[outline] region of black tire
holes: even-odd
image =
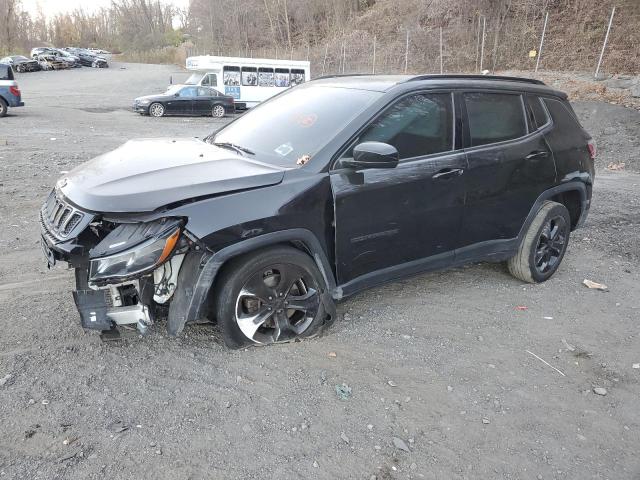
[[[217,288],[214,293],[214,313],[225,343],[230,348],[240,348],[250,345],[288,342],[317,335],[324,324],[326,315],[321,296],[325,289],[323,278],[312,258],[303,252],[294,248],[285,246],[278,246],[249,253],[234,259],[224,266],[223,272],[216,281]],[[302,304],[304,300],[315,305],[307,310],[292,309],[292,304],[297,302]],[[266,318],[255,330],[252,338],[243,333],[258,324],[256,318]],[[251,291],[260,291],[261,295],[250,295]],[[287,324],[288,328],[279,328],[280,324]],[[257,286],[256,282],[262,282],[262,286]],[[284,295],[280,294],[289,289]]]
[[[513,276],[528,283],[539,283],[547,280],[556,272],[565,254],[569,240],[571,225],[570,215],[566,207],[560,203],[549,201],[545,201],[529,226],[515,256],[508,260],[508,269]]]
[[[8,110],[8,106],[4,99],[0,98],[0,118],[5,117],[7,114]]]

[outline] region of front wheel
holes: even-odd
[[[314,261],[306,254],[294,248],[282,246],[250,253],[229,262],[217,282],[218,287],[214,297],[216,318],[226,345],[231,348],[238,348],[253,344],[268,344],[292,341],[298,338],[310,337],[318,333],[325,321],[326,313],[320,298],[324,289],[322,277]]]
[[[221,105],[214,105],[212,109],[212,116],[216,118],[220,118],[224,117],[225,113],[225,108]]]
[[[165,112],[165,110],[164,106],[160,103],[152,103],[149,107],[149,114],[154,117],[160,117],[164,116]]]
[[[2,99],[0,97],[0,118],[6,116],[8,111],[8,106],[6,102]]]
[[[531,283],[539,283],[547,280],[556,272],[565,254],[569,240],[571,224],[569,212],[565,206],[557,202],[545,201],[528,228],[516,255],[508,260],[508,267],[511,274],[521,280]]]

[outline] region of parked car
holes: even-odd
[[[7,115],[9,107],[16,107],[25,106],[21,99],[21,92],[14,78],[14,74],[11,65],[0,63],[0,117],[4,117]]]
[[[42,70],[56,70],[67,69],[71,68],[71,63],[59,55],[54,52],[47,52],[37,56],[36,59],[40,66]]]
[[[212,88],[195,86],[175,85],[162,94],[144,96],[134,99],[133,110],[138,113],[157,117],[168,115],[209,115],[220,118],[229,113],[233,113],[235,109],[233,97],[225,95]]]
[[[108,68],[108,64],[107,60],[103,57],[99,56],[88,50],[74,47],[70,47],[65,49],[65,50],[74,55],[78,57],[80,62],[82,65],[97,68]]]
[[[11,65],[15,71],[19,73],[37,71],[42,70],[38,62],[21,55],[15,55],[13,56],[8,56],[0,59],[0,63],[5,64]]]
[[[36,47],[31,50],[31,56],[34,60],[35,59],[40,55],[42,54],[49,53],[55,50],[54,48],[50,47]]]
[[[67,62],[70,68],[79,68],[83,66],[79,57],[63,49],[54,49],[51,53],[58,56],[61,60]]]
[[[106,50],[93,48],[88,48],[87,50],[92,53],[94,54],[101,55],[107,55],[112,53]]]
[[[75,268],[76,289],[73,293],[83,328],[117,332],[118,325],[136,324],[142,332],[152,323],[157,308],[168,305],[168,331],[177,335],[187,323],[208,317],[216,320],[228,347],[288,341],[317,334],[335,319],[335,303],[366,288],[422,272],[479,261],[506,262],[512,275],[525,282],[544,282],[558,270],[569,242],[570,232],[583,224],[590,208],[594,170],[595,144],[581,126],[565,95],[535,80],[487,76],[361,76],[325,78],[299,85],[261,104],[207,138],[134,139],[61,177],[41,209],[42,243],[49,265],[61,259]]]

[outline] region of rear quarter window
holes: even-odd
[[[519,94],[497,93],[464,93],[464,100],[467,112],[470,140],[470,146],[477,146],[501,142],[518,138],[527,135],[527,128],[522,99]]]
[[[533,115],[534,124],[537,129],[541,128],[549,122],[549,118],[546,110],[542,103],[542,101],[539,97],[532,95],[527,95],[529,106]]]
[[[13,70],[12,69],[10,65],[0,64],[0,80],[14,80]]]

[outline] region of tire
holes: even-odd
[[[216,283],[217,287],[214,293],[214,312],[225,343],[230,348],[235,349],[250,345],[259,345],[288,342],[317,335],[325,322],[326,314],[321,298],[322,293],[325,289],[322,277],[315,263],[310,256],[292,247],[279,246],[253,252],[231,260],[225,267]],[[292,308],[297,301],[298,308]]]
[[[521,242],[516,255],[507,261],[509,272],[515,277],[529,283],[539,283],[547,280],[556,272],[565,254],[569,240],[571,225],[570,215],[566,207],[560,203],[549,201],[545,201],[529,226]]]
[[[16,72],[21,73],[24,71],[24,67],[21,65],[17,65],[16,68]]]
[[[161,103],[155,102],[149,106],[148,112],[149,110],[149,115],[155,117],[160,117],[164,116],[165,112],[165,108],[164,107]]]
[[[223,105],[214,105],[212,108],[212,117],[216,118],[220,118],[224,117],[225,114],[225,110]]]
[[[7,114],[8,110],[8,106],[4,99],[0,98],[0,118],[5,117]]]

